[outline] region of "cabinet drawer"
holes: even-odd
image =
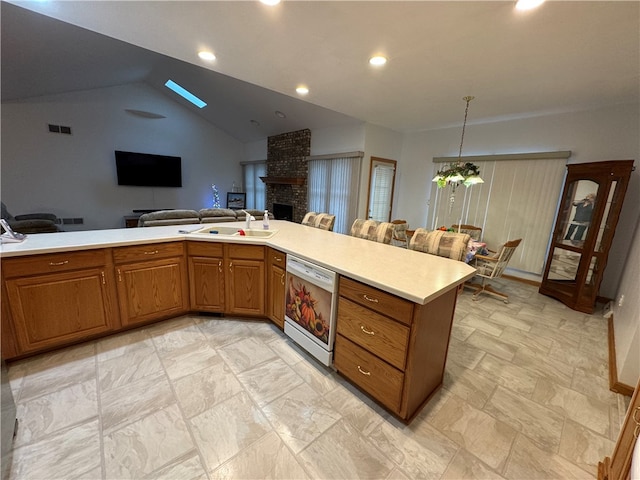
[[[106,265],[108,262],[107,250],[102,249],[88,251],[35,255],[30,255],[26,257],[3,259],[2,264],[2,268],[5,278],[33,275],[37,274],[61,272],[94,267],[100,267]]]
[[[340,277],[339,295],[340,295],[368,308],[410,326],[414,307],[412,302],[405,300],[393,295],[345,277]]]
[[[334,346],[334,367],[357,386],[371,395],[381,403],[398,414],[400,408],[404,377],[403,373],[338,334]]]
[[[148,259],[151,260],[158,258],[174,257],[183,255],[184,249],[182,242],[170,242],[166,243],[148,244],[143,245],[113,248],[113,255],[115,263],[121,264],[122,263],[143,261]]]
[[[410,329],[406,326],[375,313],[340,296],[338,310],[337,332],[401,370],[404,370]]]
[[[223,243],[197,242],[190,242],[187,244],[188,252],[188,256],[213,257],[223,257]]]
[[[268,247],[267,252],[268,258],[268,262],[273,265],[277,265],[284,269],[286,266],[286,254],[277,250]]]
[[[228,249],[229,257],[236,258],[247,259],[264,260],[265,256],[265,247],[261,246],[232,244],[227,244]]]

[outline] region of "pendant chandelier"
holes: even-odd
[[[442,188],[451,185],[452,189],[452,198],[455,193],[455,190],[458,185],[462,184],[466,187],[476,184],[485,183],[480,176],[480,172],[477,166],[470,162],[463,163],[461,158],[465,131],[469,106],[470,101],[476,97],[470,96],[466,96],[462,98],[466,103],[464,119],[461,140],[459,150],[458,158],[456,162],[449,163],[444,169],[438,171],[432,181],[437,183],[438,188]]]

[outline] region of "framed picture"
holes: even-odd
[[[242,209],[246,208],[246,193],[232,192],[227,192],[227,208],[232,209]]]

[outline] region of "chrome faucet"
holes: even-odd
[[[252,220],[256,220],[254,216],[250,215],[246,210],[240,210],[246,215],[245,220],[245,229],[249,230],[251,227],[251,222]]]

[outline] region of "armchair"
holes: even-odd
[[[480,284],[474,283],[468,283],[464,286],[475,289],[472,300],[477,300],[480,294],[485,293],[501,299],[508,304],[508,295],[492,288],[486,281],[501,277],[518,245],[520,244],[522,239],[512,240],[507,242],[499,248],[498,252],[491,256],[482,255],[476,254],[472,264],[477,270],[476,275],[480,276],[482,279]]]

